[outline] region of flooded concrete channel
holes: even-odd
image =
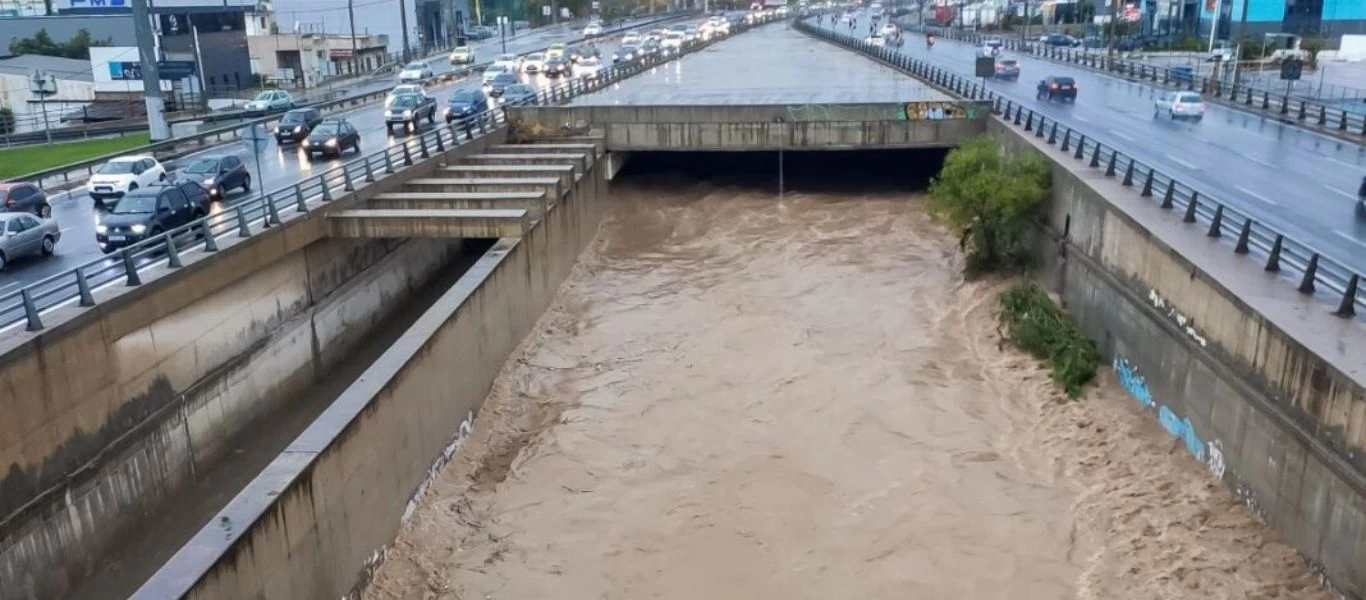
[[[1110,372],[1078,402],[1066,401],[1035,361],[998,343],[995,295],[1007,280],[964,281],[956,241],[927,217],[920,193],[942,154],[789,155],[786,189],[778,198],[769,154],[722,160],[714,156],[636,157],[615,183],[607,222],[533,332],[506,363],[462,448],[429,488],[362,595],[367,599],[454,598],[908,598],[1330,598],[1303,560],[1126,397]]]

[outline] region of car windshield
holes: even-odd
[[[116,214],[152,213],[155,209],[157,197],[153,195],[132,195],[125,197],[116,204],[112,211]]]
[[[258,93],[254,98],[255,101],[270,101],[274,99],[274,92],[267,91]]]
[[[1066,77],[1059,77],[1054,79],[1054,83],[1064,86],[1069,86],[1074,83],[1073,79]]]
[[[601,64],[599,60],[595,58],[589,58],[582,61],[582,65],[586,67],[593,67],[598,66]]]
[[[219,164],[218,159],[200,159],[192,163],[185,168],[183,172],[194,174],[198,174],[213,173],[217,171]]]
[[[632,45],[624,45],[619,48],[619,52],[624,54],[628,54],[635,51],[636,47]]]
[[[523,94],[534,94],[535,90],[531,86],[524,84],[509,85],[504,94],[510,94],[514,95]]]
[[[281,119],[281,123],[301,123],[306,121],[305,113],[292,111],[285,114]]]
[[[132,173],[135,161],[111,161],[101,166],[97,173],[101,174],[106,174],[110,175],[119,174],[127,174]]]
[[[462,46],[455,49],[455,54],[467,54],[472,50],[467,46]]]
[[[425,65],[419,62],[410,63],[406,65],[405,70],[417,70],[419,71],[424,69]]]
[[[527,56],[527,59],[531,61],[540,61],[544,60],[544,55],[540,53],[532,53]]]
[[[450,101],[454,103],[472,103],[476,101],[478,97],[475,91],[470,89],[462,89],[454,92],[451,97]]]
[[[340,124],[336,122],[324,122],[314,129],[314,134],[318,134],[326,136],[331,136],[339,134]]]
[[[392,103],[392,107],[403,108],[411,108],[418,105],[419,98],[414,94],[403,94],[395,97]]]
[[[1203,99],[1201,95],[1197,94],[1182,94],[1177,97],[1177,102],[1188,103],[1203,103]]]
[[[1014,60],[1004,60],[1000,63],[1005,67],[1014,67],[1018,66],[1018,62]]]

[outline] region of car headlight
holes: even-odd
[[[325,146],[330,147],[336,147],[337,145],[337,141],[334,137],[333,139],[329,139],[325,142]]]
[[[146,228],[145,224],[137,224],[130,227],[131,231],[136,234],[141,234],[145,232]]]
[[[310,141],[306,139],[301,143],[304,148],[308,148],[310,145]]]
[[[96,233],[101,234],[105,234],[107,231],[107,226],[102,224],[96,224],[95,229]]]
[[[403,114],[404,118],[411,118],[412,114],[413,114],[412,110],[405,110]]]
[[[205,180],[205,185],[210,186],[214,185],[216,179],[211,177]]]
[[[444,114],[449,117],[452,113],[452,109],[448,107],[444,110]]]
[[[297,134],[301,133],[302,129],[302,127],[300,126],[296,126],[294,129],[294,133]]]

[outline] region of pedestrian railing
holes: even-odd
[[[1220,200],[1218,196],[1192,186],[1082,132],[986,88],[980,80],[961,76],[886,47],[871,45],[857,38],[799,22],[796,27],[806,32],[880,60],[946,91],[971,99],[989,101],[995,115],[1056,147],[1062,152],[1094,169],[1104,169],[1105,176],[1120,178],[1123,185],[1140,188],[1140,196],[1151,199],[1163,209],[1183,212],[1183,221],[1212,237],[1230,240],[1235,254],[1257,256],[1266,272],[1297,274],[1299,291],[1310,296],[1323,292],[1334,296],[1337,304],[1335,314],[1345,318],[1353,317],[1359,308],[1366,309],[1366,297],[1357,294],[1362,274],[1326,255],[1311,244],[1290,237],[1255,219],[1239,209]]]
[[[357,188],[393,176],[436,153],[444,152],[506,125],[506,105],[436,127],[401,142],[306,178],[294,184],[252,199],[238,201],[232,206],[146,240],[124,247],[107,257],[96,259],[0,296],[0,329],[9,329],[22,323],[30,332],[44,329],[43,313],[68,306],[91,307],[97,304],[96,293],[111,286],[141,286],[146,269],[165,267],[172,269],[183,268],[188,253],[215,253],[225,240],[249,238],[305,215]],[[513,105],[558,105],[612,85],[725,38],[690,42],[677,51],[602,70],[596,78],[565,80]],[[731,35],[744,31],[753,26],[738,26]]]
[[[1343,136],[1360,139],[1366,137],[1366,114],[1359,110],[1349,110],[1296,96],[1289,90],[1279,92],[1242,82],[1229,84],[1216,77],[1184,72],[1174,67],[1152,65],[1095,52],[1088,52],[1074,48],[1055,46],[1012,38],[1003,38],[954,29],[909,26],[912,30],[933,31],[938,35],[979,45],[986,38],[1000,39],[1007,50],[1112,73],[1124,77],[1176,89],[1199,92],[1222,103],[1277,116],[1281,119],[1334,131]]]

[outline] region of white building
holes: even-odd
[[[0,107],[7,108],[14,112],[17,132],[23,132],[43,129],[43,105],[46,104],[48,123],[53,127],[61,127],[60,116],[89,104],[95,98],[95,87],[88,61],[35,55],[25,55],[0,58]],[[38,72],[54,78],[56,85],[56,93],[42,98],[32,92],[32,78]]]
[[[0,0],[0,17],[31,16],[42,16],[46,14],[46,8],[43,0]]]

